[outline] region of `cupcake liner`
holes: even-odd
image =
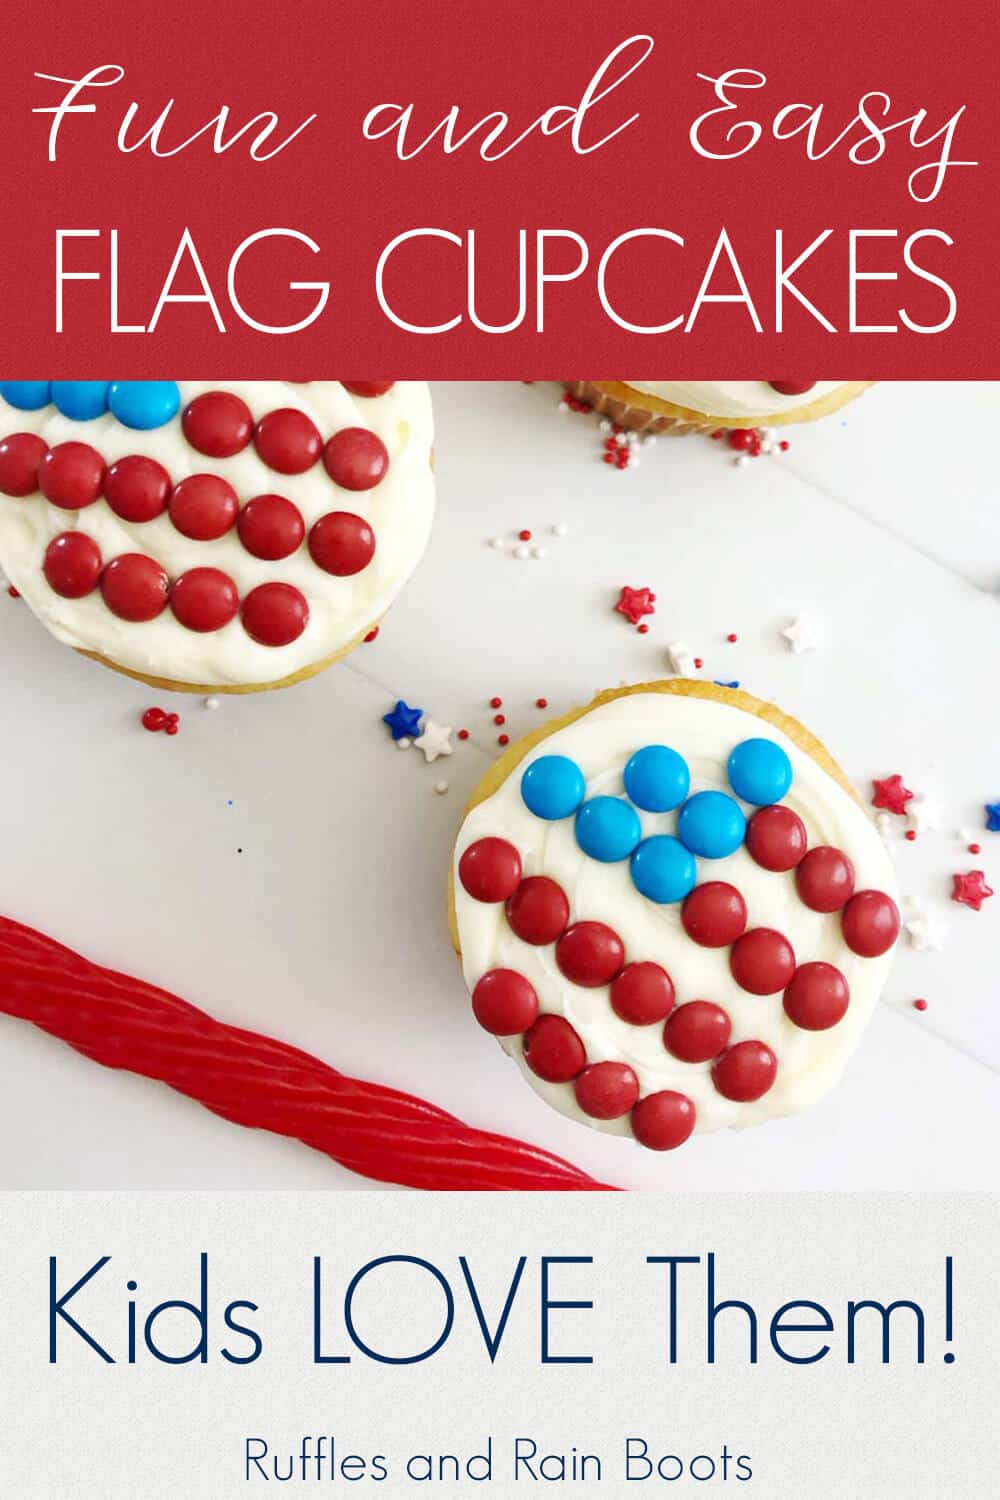
[[[680,436],[695,434],[710,434],[721,429],[743,429],[780,426],[811,421],[835,412],[860,395],[874,383],[870,381],[843,382],[834,390],[814,401],[782,414],[718,417],[688,409],[654,396],[641,393],[621,382],[603,381],[566,381],[565,385],[577,399],[585,401],[601,414],[625,429],[659,435]]]

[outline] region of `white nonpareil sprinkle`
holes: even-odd
[[[220,698],[213,696],[204,698],[203,703],[203,707],[207,710],[217,710],[220,706]]]
[[[532,557],[536,559],[544,559],[547,555],[545,547],[539,546],[534,546],[531,550]]]
[[[552,526],[551,531],[554,536],[562,538],[568,534],[569,528],[565,522],[559,522]]]
[[[504,545],[503,537],[495,536],[489,540],[490,547],[494,550],[502,550]]]
[[[404,736],[394,742],[397,750],[403,751],[408,750],[411,748],[413,741],[408,737]]]
[[[513,556],[518,559],[521,560],[527,559],[530,555],[530,550],[526,545],[522,544],[514,548],[513,552]]]
[[[437,795],[445,795],[449,789],[449,784],[444,781],[440,781],[435,784],[434,790]]]

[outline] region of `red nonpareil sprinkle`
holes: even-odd
[[[710,434],[712,440],[718,441],[723,439],[726,435],[725,429],[717,429]]]
[[[19,592],[13,585],[9,585],[7,591],[10,598],[14,599],[18,599],[21,597]]]
[[[466,741],[469,737],[469,731],[465,728],[461,728],[457,734],[457,738],[461,741]]]
[[[519,531],[518,535],[521,542],[529,542],[532,538],[532,532],[526,528]]]
[[[490,707],[494,709],[499,709],[502,705],[502,698],[498,696],[495,696],[490,699]]]
[[[696,669],[701,669],[703,666],[703,661],[699,656],[693,659],[693,664]]]
[[[905,837],[908,841],[912,842],[916,841],[917,835],[917,831],[913,829],[906,830]]]
[[[374,626],[364,638],[364,643],[371,643],[377,638],[380,632],[380,626]]]
[[[778,448],[783,452],[789,451],[790,447],[790,443],[787,439],[779,440]]]
[[[501,726],[506,722],[506,718],[503,713],[499,713],[494,716],[494,725]]]
[[[544,709],[548,707],[548,700],[544,697],[538,697],[535,706],[539,709]]]
[[[599,1183],[559,1158],[523,1142],[471,1128],[425,1100],[339,1072],[315,1058],[276,1039],[221,1023],[165,990],[97,966],[42,934],[0,917],[0,1010],[59,1038],[95,1062],[163,1082],[230,1122],[299,1140],[355,1172],[379,1181],[432,1190],[607,1190]]]
[[[921,1012],[928,1010],[928,1001],[924,998],[918,998],[913,1001],[913,1008]]]
[[[502,746],[506,746],[509,742],[509,735],[505,733],[501,733],[498,737],[497,743]]]
[[[736,643],[738,639],[737,633],[729,633],[726,638],[727,642],[732,643]]]
[[[643,634],[648,633],[649,628],[648,624],[644,623],[640,623],[637,627],[637,632]]]
[[[977,843],[970,843],[967,847],[969,854],[978,855],[981,851],[981,846]]]
[[[165,711],[158,707],[149,707],[142,715],[141,719],[142,727],[152,733],[159,732],[164,729],[168,721],[168,717]]]

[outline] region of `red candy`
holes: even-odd
[[[497,903],[505,901],[515,893],[521,880],[522,865],[519,853],[511,843],[498,837],[486,837],[476,841],[465,850],[459,862],[458,872],[461,885],[473,899],[485,903]]]
[[[965,873],[957,873],[953,875],[952,900],[969,907],[977,912],[981,910],[984,901],[994,895],[993,889],[986,884],[985,873],[980,870],[973,870]]]
[[[371,526],[361,517],[349,512],[338,511],[329,513],[318,520],[310,531],[308,545],[313,561],[324,571],[334,576],[353,576],[368,566],[375,552],[376,540]]]
[[[561,887],[548,876],[536,876],[523,879],[506,901],[506,916],[512,931],[523,941],[539,946],[555,942],[565,930],[569,920],[569,902]]]
[[[669,1014],[675,1002],[674,986],[668,972],[657,963],[647,961],[628,963],[613,982],[610,994],[611,1007],[620,1018],[633,1025],[644,1025],[663,1021]]]
[[[250,500],[239,513],[237,526],[240,539],[246,550],[255,557],[270,561],[280,560],[294,553],[301,544],[305,534],[305,525],[298,509],[288,498],[275,494],[264,494]]]
[[[913,799],[914,793],[904,785],[901,775],[896,773],[886,778],[873,780],[873,790],[872,805],[876,808],[885,810],[898,815],[906,815],[908,801]]]
[[[639,1086],[635,1071],[626,1064],[610,1060],[586,1066],[576,1079],[574,1087],[576,1100],[580,1108],[590,1117],[603,1120],[620,1118],[632,1109],[638,1097]]]
[[[352,427],[342,429],[327,441],[323,454],[324,464],[332,480],[341,487],[353,491],[363,491],[374,487],[384,478],[389,466],[389,457],[385,445],[375,433],[365,428]]]
[[[757,864],[771,872],[784,872],[796,867],[805,855],[807,847],[807,833],[801,818],[789,808],[779,805],[760,808],[750,819],[747,826],[746,843],[748,851]]]
[[[568,1082],[577,1076],[586,1065],[586,1053],[583,1043],[570,1023],[560,1016],[553,1014],[544,1014],[539,1016],[524,1037],[523,1048],[527,1064],[537,1076],[548,1082]]]
[[[759,1040],[742,1041],[730,1048],[717,1060],[712,1069],[713,1082],[718,1092],[726,1098],[736,1102],[752,1102],[762,1097],[773,1085],[777,1072],[777,1058],[771,1049]]]
[[[166,572],[155,560],[145,555],[132,553],[119,556],[106,566],[101,576],[100,585],[105,604],[118,617],[131,622],[145,622],[156,618],[166,606],[169,593],[169,582]]]
[[[225,391],[211,391],[196,397],[185,409],[182,418],[182,427],[188,442],[199,452],[214,458],[230,457],[242,451],[250,442],[253,431],[253,419],[247,404],[236,395]]]
[[[699,945],[713,948],[731,945],[746,929],[747,913],[745,901],[737,889],[726,882],[708,882],[694,888],[683,903],[681,914],[682,923],[688,936]]]
[[[624,948],[621,940],[613,930],[603,923],[592,921],[580,921],[569,927],[557,943],[555,956],[558,967],[570,981],[583,987],[597,987],[610,983],[620,971],[624,963]]]
[[[123,458],[109,468],[105,477],[104,494],[111,509],[124,520],[135,523],[143,523],[154,519],[165,510],[170,496],[171,482],[166,469],[157,461],[142,455],[131,455]]]
[[[852,951],[863,957],[877,957],[888,951],[897,939],[900,928],[900,914],[895,902],[885,893],[874,890],[864,890],[853,895],[844,908],[841,917],[842,930],[845,942]]]
[[[684,1094],[669,1090],[665,1090],[647,1096],[636,1104],[632,1112],[631,1122],[634,1135],[641,1144],[649,1149],[663,1151],[675,1149],[686,1142],[695,1128],[696,1112],[693,1102]]]
[[[472,994],[472,1005],[475,1016],[480,1025],[491,1034],[501,1036],[518,1035],[528,1030],[534,1023],[538,1014],[538,1000],[534,989],[528,980],[514,970],[498,968],[483,975],[477,983]]]
[[[731,1031],[731,1021],[726,1011],[710,1001],[695,1000],[681,1005],[670,1016],[664,1029],[664,1045],[671,1055],[684,1062],[701,1063],[717,1057],[728,1044]]]
[[[759,995],[768,995],[786,988],[794,974],[796,961],[793,947],[784,936],[773,929],[758,928],[745,933],[732,948],[730,955],[731,972],[739,985],[748,992]]]
[[[269,413],[258,423],[254,432],[254,442],[256,450],[263,462],[273,469],[284,474],[296,474],[304,472],[317,463],[322,449],[322,439],[316,427],[306,414],[294,408],[284,408]]]
[[[263,584],[252,590],[243,602],[241,616],[244,627],[252,639],[259,644],[270,647],[280,647],[291,643],[303,633],[309,621],[308,602],[298,589],[286,583],[273,582]]]
[[[846,979],[836,967],[826,962],[809,962],[799,967],[784,994],[783,1004],[786,1015],[801,1029],[812,1031],[826,1030],[838,1024],[848,1010],[850,995]]]
[[[15,433],[0,441],[0,492],[10,496],[23,497],[35,493],[39,487],[39,468],[48,451],[47,444],[35,433]]]
[[[170,602],[173,613],[181,624],[192,631],[205,633],[219,630],[234,618],[239,608],[239,596],[234,583],[223,571],[213,568],[201,567],[189,570],[175,581],[171,593]]]
[[[823,913],[839,911],[853,894],[855,878],[853,864],[840,850],[830,846],[819,846],[809,850],[797,867],[795,877],[797,891],[802,902],[812,910]]]
[[[344,388],[356,396],[366,398],[378,397],[388,392],[395,385],[395,381],[343,381]]]
[[[780,394],[791,396],[803,394],[814,388],[816,381],[770,381],[769,385]]]
[[[235,489],[220,477],[212,474],[196,474],[185,479],[175,486],[169,501],[169,512],[172,523],[181,534],[193,540],[206,541],[218,539],[229,531],[237,519],[239,505]]]
[[[55,505],[61,508],[74,510],[81,509],[95,502],[101,496],[105,474],[104,461],[100,454],[89,445],[69,440],[52,448],[43,456],[38,469],[38,484],[45,496]]]
[[[89,537],[80,531],[69,531],[56,536],[49,544],[45,553],[43,565],[44,576],[54,592],[65,598],[76,599],[88,595],[97,585],[102,567],[102,558],[98,545]]]

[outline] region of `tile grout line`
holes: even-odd
[[[932,1026],[924,1025],[918,1028],[935,1040],[996,1077],[1000,1075],[1000,1064],[995,1064],[973,1052],[963,1044],[944,1034]],[[883,999],[879,1002],[882,1008],[908,1024],[914,1024],[902,1009],[889,1001]]]

